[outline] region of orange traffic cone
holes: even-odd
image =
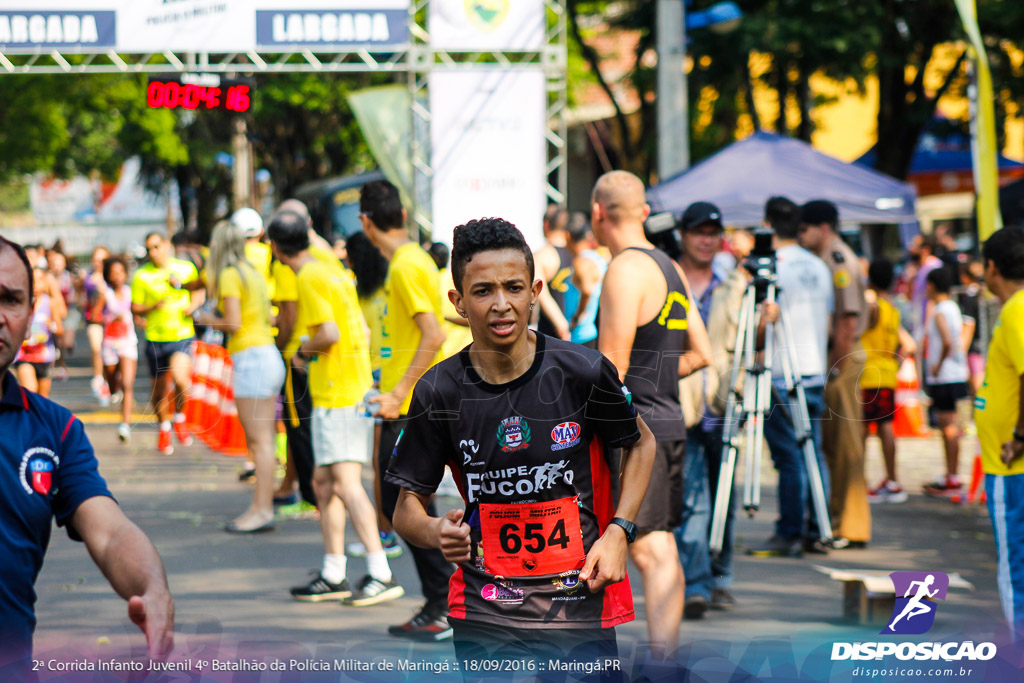
[[[226,455],[244,455],[248,452],[243,429],[239,420],[233,392],[233,365],[229,356],[225,362],[224,383],[226,387],[226,394],[221,413],[219,450]]]
[[[904,358],[897,375],[897,387],[895,393],[895,411],[893,423],[894,433],[896,437],[923,437],[929,434],[925,419],[924,410],[919,398],[920,389],[917,378],[916,367],[912,358]]]
[[[186,425],[190,432],[197,434],[202,431],[202,414],[205,408],[205,399],[207,376],[209,369],[209,355],[206,349],[207,345],[200,341],[196,341],[193,346],[193,367],[192,384],[185,402],[184,410]]]
[[[221,406],[223,402],[224,389],[223,381],[225,353],[223,348],[215,345],[208,345],[208,351],[210,359],[206,393],[204,397],[205,407],[203,412],[202,439],[212,448],[216,448],[219,443],[218,436]]]

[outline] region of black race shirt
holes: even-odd
[[[554,276],[546,284],[550,294],[560,310],[565,314],[566,308],[565,297],[574,276],[574,259],[567,247],[554,246],[559,259],[559,266]],[[557,336],[554,326],[542,310],[538,320],[538,331],[546,335]]]
[[[442,479],[445,464],[451,468],[466,505],[466,521],[471,526],[472,560],[460,565],[450,581],[450,618],[516,627],[579,628],[611,627],[633,619],[633,604],[628,579],[593,595],[578,578],[586,554],[614,516],[611,479],[618,474],[618,464],[611,461],[611,449],[633,445],[640,437],[629,392],[619,380],[615,367],[599,352],[538,334],[535,359],[528,371],[512,382],[496,386],[483,381],[472,366],[467,349],[430,369],[417,383],[403,434],[399,439],[385,479],[419,494],[433,494]]]

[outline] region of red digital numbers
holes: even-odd
[[[239,84],[228,85],[226,90],[219,87],[200,85],[175,81],[151,80],[147,88],[147,105],[152,108],[166,108],[170,109],[181,108],[192,110],[199,109],[224,109],[236,112],[247,112],[251,105],[251,89],[249,85]]]

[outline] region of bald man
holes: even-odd
[[[646,239],[643,224],[649,214],[643,183],[633,174],[615,170],[600,177],[592,194],[592,228],[599,242],[610,249],[613,257],[606,274],[600,300],[598,347],[617,368],[621,379],[632,394],[632,402],[657,439],[656,460],[647,493],[636,520],[640,534],[631,547],[631,557],[643,575],[649,637],[653,653],[669,656],[676,647],[684,602],[684,579],[672,530],[682,522],[682,471],[685,441],[685,427],[679,400],[678,380],[710,364],[712,350],[700,315],[689,315],[691,296],[684,272],[673,260]]]

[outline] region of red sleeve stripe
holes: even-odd
[[[29,403],[25,389],[21,387],[19,387],[21,394],[23,402],[24,408],[26,411],[30,409]]]
[[[62,443],[66,437],[76,417],[72,414],[67,423],[61,436],[60,442]]]

